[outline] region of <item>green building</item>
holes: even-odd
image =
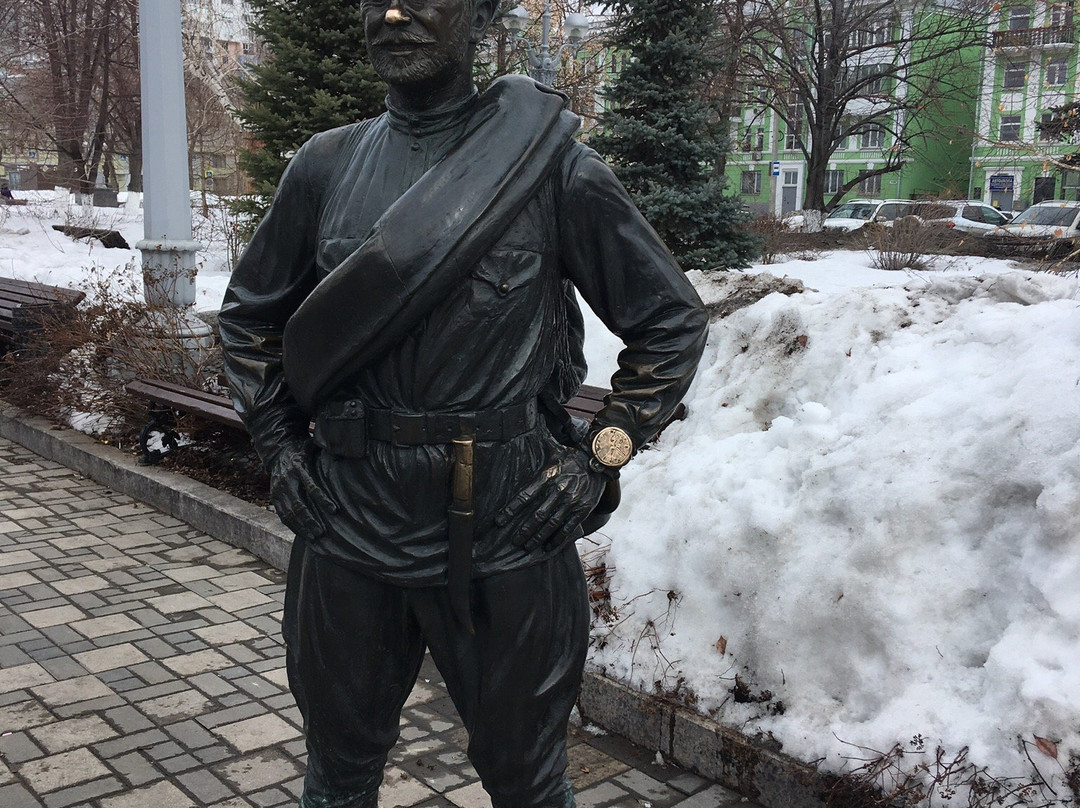
[[[954,84],[963,90],[925,104],[905,96],[916,89],[893,69],[875,66],[897,64],[897,47],[902,47],[920,14],[942,14],[940,2],[928,12],[920,4],[896,3],[892,14],[877,27],[858,32],[862,40],[849,50],[853,55],[844,75],[873,77],[846,106],[847,112],[867,122],[860,131],[847,137],[831,156],[825,178],[825,198],[828,202],[845,183],[865,175],[843,198],[960,198],[968,194],[970,161],[976,112],[981,48],[966,46],[963,60],[954,58],[959,49],[948,51],[950,64],[959,63],[964,74]],[[728,184],[753,212],[783,215],[804,208],[807,162],[799,142],[808,135],[800,128],[797,98],[790,98],[784,115],[777,114],[765,88],[778,83],[767,78],[748,95],[749,100],[730,121],[734,145],[725,165]],[[900,163],[899,169],[886,174],[867,174],[891,161]],[[917,42],[911,48],[929,47],[945,53],[938,43]],[[902,106],[876,117],[874,107]],[[892,133],[905,132],[901,143]],[[888,103],[900,96],[906,103]],[[973,35],[965,34],[969,42],[977,41]]]
[[[992,11],[990,44],[984,55],[976,137],[972,151],[970,195],[1006,210],[1017,210],[1039,201],[1058,199],[1080,199],[1080,172],[1064,171],[1055,166],[1052,157],[1076,150],[1076,143],[1043,141],[1036,124],[1050,116],[1050,108],[1077,100],[1077,41],[1071,4],[1028,1],[1004,5]]]

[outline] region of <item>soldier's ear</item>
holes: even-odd
[[[480,42],[483,38],[494,17],[497,8],[499,4],[499,0],[475,0],[474,5],[470,40],[475,44]]]

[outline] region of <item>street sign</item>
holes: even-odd
[[[778,160],[771,163],[771,172],[772,176],[780,176],[781,170],[781,164]]]
[[[1005,174],[994,174],[989,179],[989,189],[992,193],[996,191],[1001,192],[1012,191],[1014,187],[1014,176]]]

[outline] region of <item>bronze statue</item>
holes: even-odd
[[[656,433],[686,391],[703,348],[707,319],[694,290],[600,157],[573,138],[580,123],[561,94],[521,76],[499,78],[480,96],[470,80],[475,48],[495,13],[498,0],[362,0],[371,61],[389,86],[386,114],[314,136],[291,159],[273,202],[233,274],[220,319],[228,376],[235,402],[272,477],[272,500],[283,522],[295,532],[283,623],[290,685],[304,718],[309,758],[301,807],[375,806],[386,758],[398,735],[399,712],[415,681],[425,650],[430,652],[470,735],[469,754],[496,808],[560,808],[574,804],[566,775],[566,729],[585,661],[589,616],[585,581],[573,542],[622,465]],[[570,421],[562,407],[583,381],[582,323],[574,289],[625,344],[606,404],[589,428]]]

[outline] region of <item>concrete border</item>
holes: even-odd
[[[835,779],[777,751],[767,743],[750,738],[670,702],[629,688],[594,671],[586,671],[578,707],[583,719],[664,756],[666,760],[737,791],[768,808],[823,808]],[[287,568],[292,536],[271,512],[185,476],[156,467],[139,465],[136,457],[72,429],[59,427],[51,422],[0,402],[0,437],[14,441],[41,456],[64,465],[110,488],[142,501],[220,540],[248,550],[278,569]]]

